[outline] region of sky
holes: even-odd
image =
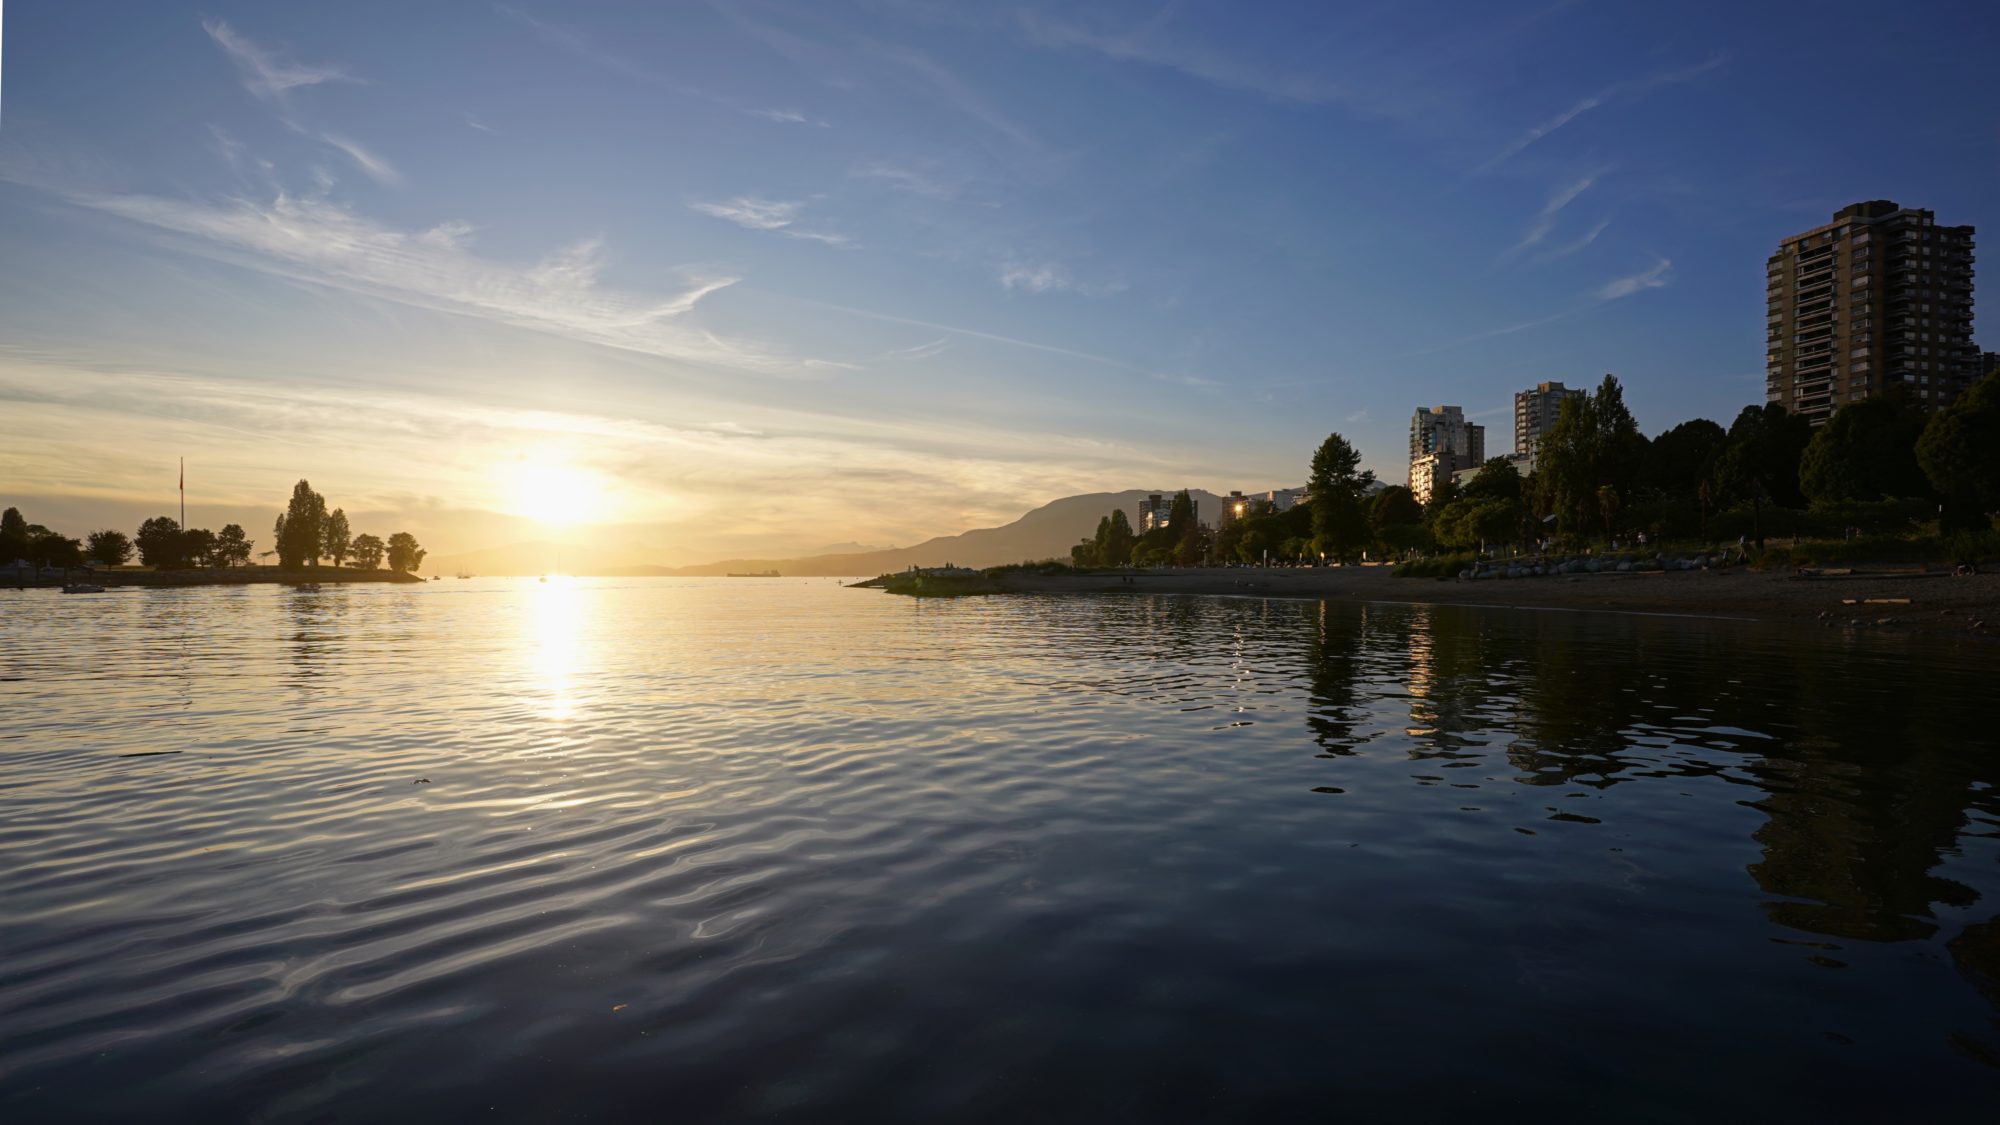
[[[306,478],[362,532],[413,531],[437,557],[556,535],[586,541],[608,562],[684,563],[896,544],[1003,522],[1065,494],[1138,488],[1268,489],[1301,483],[1313,448],[1337,430],[1385,480],[1403,480],[1410,413],[1453,403],[1487,425],[1489,454],[1511,447],[1511,393],[1550,378],[1585,387],[1614,372],[1646,433],[1762,401],[1763,262],[1779,241],[1864,198],[1931,208],[1945,224],[2000,225],[2000,18],[1987,3],[1706,3],[932,3],[925,0],[274,4],[226,0],[12,0],[0,47],[0,501],[72,535],[175,511],[178,459],[186,458],[190,524],[238,522],[263,541],[294,480]]]

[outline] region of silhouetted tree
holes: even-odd
[[[1554,427],[1537,442],[1535,510],[1555,515],[1564,531],[1576,532],[1604,513],[1598,490],[1609,487],[1622,501],[1630,496],[1646,455],[1646,441],[1623,402],[1621,385],[1615,377],[1607,374],[1597,390],[1565,399]]]
[[[1673,498],[1683,499],[1696,497],[1701,484],[1708,476],[1727,439],[1727,433],[1719,424],[1707,419],[1693,419],[1669,429],[1651,442],[1641,477],[1641,486]]]
[[[312,489],[308,481],[301,479],[295,486],[287,509],[274,529],[280,565],[288,569],[295,569],[309,565],[315,566],[324,549],[324,539],[327,511],[324,498]]]
[[[130,539],[123,533],[117,530],[106,529],[91,532],[88,536],[86,553],[91,560],[105,566],[117,566],[125,564],[132,556],[133,548]]]
[[[187,565],[186,544],[179,522],[171,517],[163,516],[146,520],[140,526],[134,539],[142,564],[160,570],[182,569]]]
[[[1366,491],[1374,482],[1373,472],[1359,470],[1360,454],[1338,433],[1332,433],[1316,450],[1311,460],[1309,482],[1312,529],[1318,550],[1344,560],[1355,557],[1367,543],[1369,528],[1367,514],[1363,501]]]
[[[27,524],[25,528],[26,534],[26,544],[21,556],[38,566],[51,567],[66,567],[80,565],[84,559],[81,541],[61,535],[44,526],[37,524]]]
[[[1987,530],[1991,525],[1990,513],[2000,508],[2000,370],[1985,376],[1950,406],[1931,415],[1917,444],[1918,460],[1934,490],[1942,499],[1941,530],[1947,534],[1970,530]]]
[[[390,569],[397,572],[408,573],[419,569],[426,552],[408,532],[398,532],[391,535],[387,543],[386,553]]]
[[[1115,509],[1108,518],[1109,524],[1102,552],[1102,566],[1120,566],[1128,564],[1137,537],[1129,520],[1122,509]]]
[[[1511,502],[1520,501],[1522,494],[1522,477],[1505,457],[1494,457],[1484,462],[1479,471],[1463,488],[1462,494],[1466,499]]]
[[[189,564],[207,567],[221,566],[216,550],[217,538],[213,531],[206,529],[188,529],[182,532],[182,556]]]
[[[329,513],[323,522],[322,531],[322,551],[338,568],[351,552],[351,534],[349,524],[343,509],[336,508]]]
[[[351,546],[356,566],[365,569],[376,569],[381,566],[385,552],[385,545],[381,539],[371,534],[362,534],[353,539]]]
[[[244,530],[240,525],[232,523],[225,525],[216,537],[215,552],[218,566],[234,566],[247,565],[252,556],[254,542],[246,537]]]
[[[1923,413],[1897,396],[1880,396],[1841,405],[1828,422],[1814,431],[1802,454],[1798,474],[1801,492],[1815,505],[1894,498],[1926,497],[1932,491],[1917,458],[1916,445],[1927,424]]]
[[[29,543],[28,523],[17,507],[8,507],[0,515],[0,562],[9,563],[26,557]]]
[[[1798,488],[1799,460],[1812,435],[1810,421],[1787,411],[1778,403],[1766,403],[1763,407],[1747,406],[1731,425],[1726,446],[1716,462],[1714,474],[1719,490],[1725,495],[1749,500],[1753,508],[1753,536],[1763,548],[1762,507],[1767,502],[1790,508],[1804,507],[1804,499]]]

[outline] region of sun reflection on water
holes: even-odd
[[[560,721],[571,719],[576,712],[579,665],[583,657],[581,638],[585,598],[572,578],[552,574],[539,582],[529,591],[533,606],[533,637],[528,649],[530,661],[528,671],[533,689],[542,701],[541,713],[548,718]]]

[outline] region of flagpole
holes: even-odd
[[[180,524],[183,531],[187,528],[185,509],[185,469],[184,456],[180,460],[179,486],[180,498]]]

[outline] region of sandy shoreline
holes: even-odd
[[[1886,573],[1817,578],[1739,570],[1557,576],[1510,580],[1479,580],[1395,578],[1386,567],[1341,567],[1310,569],[1184,569],[1076,576],[1005,574],[996,579],[1003,591],[1022,593],[1138,593],[1257,596],[1666,614],[1722,619],[1864,627],[1873,629],[1953,633],[2000,638],[2000,573],[1956,578],[1940,574]],[[1905,599],[1909,604],[1862,604],[1869,599]]]

